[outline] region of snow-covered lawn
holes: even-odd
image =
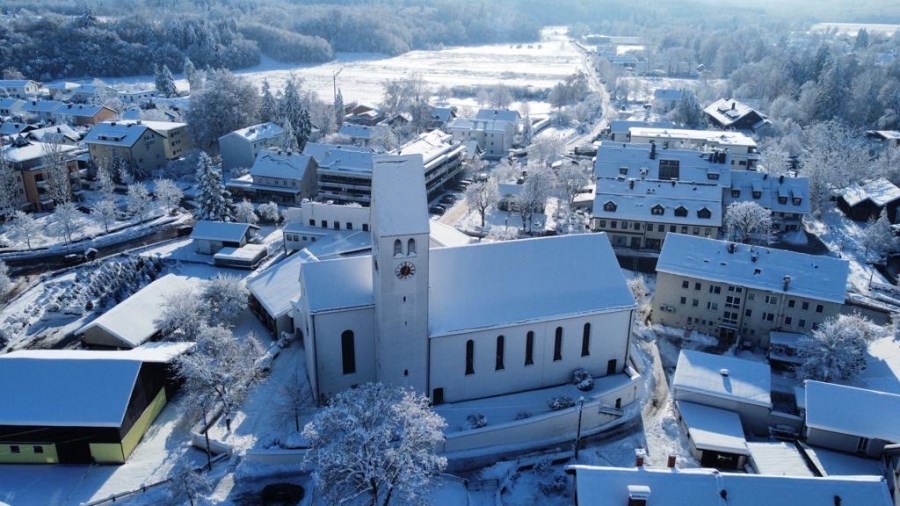
[[[869,283],[870,277],[873,283],[882,283],[891,284],[880,273],[867,263],[874,259],[874,254],[866,250],[866,242],[863,235],[867,224],[860,224],[849,219],[835,208],[827,210],[819,220],[807,217],[804,221],[807,230],[815,234],[829,249],[834,256],[839,256],[850,262],[850,275],[848,283],[849,290],[864,294],[869,294]]]

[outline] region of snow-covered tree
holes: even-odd
[[[234,221],[240,223],[256,224],[258,222],[258,218],[255,212],[254,205],[246,199],[234,205]]]
[[[188,460],[183,458],[175,468],[167,484],[170,497],[172,500],[182,504],[186,501],[190,506],[194,506],[203,495],[209,493],[212,489],[212,485],[208,477],[204,472],[193,469]]]
[[[633,278],[627,280],[628,286],[637,304],[637,312],[636,314],[638,322],[644,322],[649,316],[651,309],[652,295],[646,285],[643,275],[638,274]]]
[[[741,201],[732,203],[726,208],[725,223],[729,236],[732,240],[747,243],[753,240],[766,244],[770,240],[772,225],[772,212],[752,201]]]
[[[499,83],[494,86],[490,93],[491,101],[491,107],[499,109],[507,109],[513,100],[513,98],[508,86],[502,83]]]
[[[521,218],[523,223],[523,231],[532,232],[533,218],[534,214],[543,212],[547,200],[551,195],[553,184],[553,177],[549,169],[542,165],[529,164],[521,193],[514,198],[514,207]]]
[[[139,224],[146,220],[153,206],[153,200],[146,187],[140,183],[135,183],[128,186],[127,201],[127,210],[130,215],[137,218]]]
[[[297,369],[286,382],[280,385],[278,398],[274,401],[274,415],[286,423],[293,423],[296,432],[300,432],[302,428],[300,424],[300,420],[305,410],[314,407],[314,401],[307,377],[300,369]]]
[[[182,191],[171,179],[160,179],[154,182],[154,188],[157,199],[165,208],[167,212],[179,205],[183,195]]]
[[[378,150],[388,151],[396,148],[399,144],[399,140],[393,130],[389,126],[381,124],[382,125],[377,125],[373,128],[369,146]]]
[[[74,235],[83,229],[84,225],[84,214],[79,210],[75,204],[71,202],[67,202],[57,206],[49,217],[47,223],[47,231],[52,235],[63,238],[65,242],[67,253]]]
[[[870,220],[863,234],[864,242],[867,254],[870,252],[880,258],[894,249],[896,244],[890,221],[888,219],[886,209],[883,209],[879,218]]]
[[[100,185],[100,189],[106,199],[113,199],[115,192],[115,177],[106,161],[103,161],[97,165],[97,179]]]
[[[31,248],[31,240],[42,235],[44,229],[41,225],[31,214],[21,211],[15,211],[8,225],[7,232],[8,237],[17,242],[24,242],[30,251]]]
[[[297,139],[298,151],[302,151],[305,147],[312,133],[312,123],[309,110],[306,109],[301,112],[299,124],[295,130],[295,134]]]
[[[240,277],[224,274],[218,274],[204,283],[200,297],[201,301],[208,309],[210,320],[218,324],[232,322],[241,317],[248,304],[248,293]]]
[[[164,64],[162,68],[155,67],[155,86],[157,91],[162,95],[166,97],[174,97],[177,93],[174,77],[168,66]]]
[[[225,189],[220,169],[204,151],[200,155],[196,175],[198,188],[196,216],[199,220],[228,221],[230,216],[232,204],[230,192]]]
[[[533,141],[534,135],[533,124],[530,115],[525,114],[523,122],[522,144],[527,146]]]
[[[559,194],[570,206],[574,201],[576,197],[589,181],[589,179],[582,167],[576,163],[564,163],[553,171],[555,186]]]
[[[402,503],[415,504],[423,502],[430,483],[446,466],[446,458],[436,455],[435,448],[444,438],[442,431],[447,423],[431,409],[429,399],[412,391],[371,383],[337,394],[304,429],[303,434],[311,445],[307,457],[314,470],[315,483],[323,492],[328,502],[336,503],[367,494],[372,505],[387,506],[395,496]]]
[[[264,122],[274,121],[278,116],[278,103],[271,90],[270,84],[267,79],[264,79],[262,85],[262,93],[260,107],[260,120]]]
[[[299,147],[296,134],[295,133],[292,124],[285,117],[281,122],[284,132],[284,139],[281,146],[284,150],[294,152],[299,152]]]
[[[186,57],[183,66],[183,73],[185,78],[188,82],[191,93],[198,91],[203,87],[203,73],[197,69],[191,60]]]
[[[160,317],[154,323],[160,330],[165,337],[176,340],[195,340],[200,330],[206,323],[209,313],[209,308],[194,289],[186,289],[174,292],[162,305]]]
[[[117,218],[117,206],[114,200],[106,198],[94,204],[90,216],[95,222],[103,226],[106,233],[109,233],[109,225],[115,222]]]
[[[339,128],[343,124],[344,120],[345,108],[342,94],[340,89],[338,89],[334,101],[334,109],[336,124]]]
[[[13,214],[20,206],[24,201],[24,190],[20,176],[17,171],[12,168],[2,153],[3,146],[0,142],[0,217],[7,217]]]
[[[535,138],[529,151],[529,154],[532,160],[542,165],[549,165],[560,158],[565,150],[565,140],[558,135],[546,134]]]
[[[498,204],[500,198],[497,181],[490,177],[487,181],[479,182],[473,184],[468,187],[465,192],[465,201],[468,206],[478,211],[481,219],[481,227],[485,228],[485,219],[486,213],[489,208]]]
[[[682,96],[670,114],[671,120],[688,128],[697,129],[702,128],[706,125],[705,114],[693,91],[685,89],[682,92]]]
[[[189,353],[179,356],[175,363],[176,374],[185,381],[184,386],[189,406],[193,410],[202,412],[211,407],[213,402],[221,402],[227,417],[236,409],[247,389],[257,377],[258,371],[257,362],[263,352],[262,346],[252,333],[241,339],[236,338],[230,330],[223,326],[212,326],[202,325],[196,335],[196,345]]]
[[[282,218],[277,204],[271,201],[267,203],[261,204],[257,207],[257,214],[264,222],[276,223]]]
[[[7,265],[2,261],[0,261],[0,301],[5,301],[10,292],[12,291],[13,285],[12,281],[9,275],[9,271]]]
[[[215,146],[219,137],[233,131],[256,123],[259,117],[260,97],[258,89],[247,81],[224,69],[211,71],[202,89],[197,92],[192,92],[190,108],[187,113],[187,120],[197,145],[205,150]]]
[[[46,171],[47,195],[57,203],[65,203],[71,201],[71,187],[67,162],[67,155],[59,143],[52,142],[50,143],[45,143],[42,148],[42,162]]]
[[[844,381],[854,378],[865,368],[865,357],[869,343],[883,335],[885,330],[875,325],[868,318],[858,315],[839,315],[826,320],[808,336],[801,338],[797,344],[797,354],[802,362],[796,371],[799,378],[812,379],[830,382]]]

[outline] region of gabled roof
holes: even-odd
[[[134,145],[149,128],[140,122],[129,121],[125,122],[102,122],[95,125],[85,136],[84,142],[88,144],[97,144],[130,147]],[[159,135],[155,131],[153,135]]]
[[[164,304],[173,294],[190,288],[193,284],[185,277],[168,274],[152,282],[88,324],[76,331],[76,335],[82,335],[94,328],[101,328],[106,335],[98,340],[84,339],[87,344],[134,348],[149,340],[159,331],[155,321],[162,315]]]
[[[312,161],[310,156],[288,151],[274,150],[264,150],[259,153],[250,169],[251,176],[256,177],[266,177],[297,180],[302,180]]]
[[[42,359],[47,360],[53,359],[128,360],[133,360],[145,363],[168,363],[195,346],[194,342],[149,342],[132,349],[109,351],[72,349],[60,350],[22,350],[11,352],[6,357]]]
[[[446,123],[450,120],[455,117],[456,113],[454,109],[450,107],[432,107],[431,111],[432,119],[438,121],[442,123]]]
[[[13,135],[29,131],[34,129],[34,127],[26,123],[10,122],[6,122],[1,124],[0,125],[0,135],[8,136],[9,135]]]
[[[276,138],[284,133],[284,131],[282,127],[272,122],[266,122],[260,124],[254,125],[237,130],[223,136],[222,137],[236,136],[244,139],[250,142],[254,142],[259,140]]]
[[[648,505],[655,506],[786,506],[809,505],[834,506],[838,497],[842,505],[891,506],[892,501],[884,479],[879,476],[830,476],[822,477],[772,476],[752,474],[725,473],[712,469],[626,468],[599,467],[578,465],[567,468],[574,471],[578,506],[603,506],[628,504],[629,491],[650,493]]]
[[[679,391],[683,391],[767,407],[771,407],[771,371],[768,364],[727,356],[710,354],[691,350],[681,350],[678,360],[672,385],[676,399],[679,399]]]
[[[506,109],[479,109],[476,115],[475,119],[482,120],[502,120],[514,123],[518,122],[521,118],[521,117],[518,111]]]
[[[33,84],[37,85],[38,83],[32,80],[18,80],[8,79],[6,80],[0,80],[0,87],[6,87],[10,88],[15,87],[24,87],[30,84]]]
[[[313,143],[309,142],[304,148],[303,154],[312,156],[318,164],[320,170],[351,172],[362,174],[371,174],[374,154],[370,149],[350,146],[343,146]]]
[[[709,227],[722,227],[722,190],[718,185],[650,180],[615,178],[598,178],[595,192],[593,212],[593,218],[646,221],[660,223],[693,225]],[[680,208],[687,209],[687,216],[677,216],[675,210]],[[701,218],[700,213],[704,209],[709,212],[709,218]],[[610,201],[615,206],[615,210],[606,210],[607,205]],[[661,207],[663,215],[653,214],[655,208]]]
[[[757,143],[750,137],[742,133],[733,131],[707,130],[698,130],[634,126],[627,129],[632,137],[645,137],[663,140],[669,140],[674,141],[670,144],[670,148],[678,148],[677,142],[686,141],[702,146],[713,147],[728,147],[732,146],[743,147],[756,147]]]
[[[631,120],[610,120],[609,127],[610,131],[614,133],[627,133],[631,127],[664,128],[674,128],[675,124],[671,121],[665,120],[654,122]]]
[[[598,233],[521,240],[430,249],[429,334],[434,337],[494,327],[631,309],[635,304],[606,235]]]
[[[370,140],[375,132],[375,128],[370,126],[346,123],[341,126],[339,134],[355,139]]]
[[[329,260],[315,261],[304,264],[300,272],[303,294],[306,298],[310,313],[365,307],[374,305],[372,262],[371,255],[362,255]]]
[[[62,102],[51,100],[29,100],[23,105],[22,110],[27,113],[50,113],[56,111],[57,109],[66,105]]]
[[[64,140],[69,140],[74,142],[79,140],[80,136],[78,132],[68,125],[64,124],[60,124],[32,130],[28,132],[27,136],[40,142],[61,142]]]
[[[677,408],[687,426],[689,435],[697,449],[743,455],[749,455],[740,417],[736,412],[711,407],[684,401],[676,401]]]
[[[780,212],[806,214],[810,213],[809,180],[805,177],[774,176],[764,172],[744,170],[732,171],[731,180],[731,190],[725,192],[724,204],[725,208],[733,202],[746,201],[752,201],[774,212]],[[754,197],[754,191],[759,192],[759,198]],[[795,199],[799,199],[799,203],[795,204]],[[735,191],[740,193],[735,197]]]
[[[481,119],[455,118],[447,124],[447,129],[453,131],[481,131],[504,132],[515,128],[515,122],[502,119]]]
[[[603,141],[599,146],[594,167],[594,177],[616,178],[621,174],[620,169],[627,168],[627,176],[660,180],[660,161],[677,161],[679,166],[679,181],[717,184],[721,187],[730,186],[732,174],[731,165],[731,155],[724,152],[699,152],[695,150],[666,148],[659,144],[638,144]],[[650,158],[652,152],[655,158]]]
[[[229,242],[240,242],[252,228],[258,230],[258,226],[245,223],[236,223],[213,221],[201,220],[196,222],[190,238],[196,240],[209,240]]]
[[[389,155],[375,156],[372,189],[371,223],[373,235],[382,237],[398,235],[421,234],[429,234],[428,203],[424,175],[423,160],[421,155]]]
[[[80,104],[65,104],[65,105],[55,110],[55,114],[62,116],[79,117],[92,118],[104,109],[112,112],[116,112],[108,107],[100,105]]]
[[[655,89],[654,92],[654,99],[658,100],[671,101],[676,101],[681,100],[684,93],[684,89]]]
[[[852,207],[858,205],[867,199],[876,205],[882,207],[890,203],[900,199],[900,188],[884,178],[880,178],[869,182],[861,186],[855,184],[844,190],[842,197],[847,204]]]
[[[724,128],[728,128],[740,121],[749,116],[754,116],[758,121],[754,123],[753,128],[756,129],[763,123],[768,123],[766,116],[748,105],[741,102],[735,99],[719,99],[705,108],[704,111],[709,117]]]
[[[8,98],[0,98],[0,108],[5,109],[21,109],[24,105],[26,101],[16,98]]]
[[[44,157],[49,149],[57,149],[62,152],[71,152],[80,149],[76,146],[62,144],[52,147],[48,144],[40,142],[29,142],[27,145],[19,147],[11,145],[2,146],[2,154],[10,163],[22,163],[42,158]]]
[[[168,137],[169,133],[173,130],[185,127],[188,125],[182,122],[162,121],[134,120],[121,120],[119,123],[126,125],[144,126],[164,137]]]
[[[291,309],[292,303],[300,294],[300,271],[304,262],[303,255],[295,254],[267,268],[246,282],[247,288],[269,314],[276,318],[288,313]]]
[[[892,443],[900,443],[900,395],[865,389],[810,380],[806,380],[806,425],[811,428],[872,439],[879,439]]]
[[[849,274],[849,261],[827,256],[817,256],[785,250],[738,244],[680,234],[668,233],[655,270],[660,272],[774,292],[842,304],[846,297],[846,285]]]
[[[417,137],[406,144],[397,149],[392,153],[405,155],[416,154],[420,154],[423,158],[425,165],[424,169],[426,172],[431,168],[445,162],[449,158],[459,154],[465,147],[461,144],[452,144],[452,135],[439,130],[434,130],[430,132],[421,134]]]

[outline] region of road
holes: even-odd
[[[601,111],[602,115],[597,123],[590,132],[574,137],[566,143],[569,149],[581,144],[589,144],[609,125],[609,118],[613,111],[610,106],[610,96],[607,90],[598,77],[593,62],[593,57],[588,50],[587,50],[573,39],[569,39],[569,43],[578,50],[582,57],[584,70],[588,77],[588,81],[591,87],[601,98]]]

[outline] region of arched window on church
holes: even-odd
[[[355,349],[354,334],[352,330],[345,330],[341,336],[342,360],[343,374],[351,374],[355,373]]]
[[[585,323],[583,330],[582,348],[581,355],[582,357],[591,355],[590,354],[591,325],[590,323]]]
[[[403,255],[402,254],[402,243],[400,239],[396,239],[394,242],[394,250],[393,254],[395,257]]]
[[[553,361],[557,361],[562,360],[562,345],[563,331],[562,327],[557,327],[555,332],[554,347],[553,357]]]
[[[414,239],[410,238],[408,241],[407,246],[407,255],[416,255],[417,253],[416,247],[416,243]]]
[[[469,339],[466,343],[465,372],[466,375],[474,374],[474,341]]]
[[[499,335],[496,340],[496,355],[495,370],[504,370],[504,335]]]

